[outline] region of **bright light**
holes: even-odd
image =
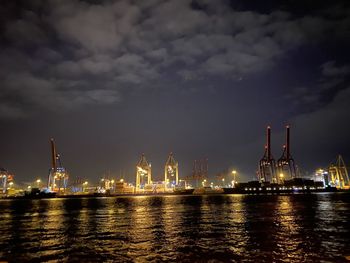
[[[87,185],[89,183],[86,181],[82,184]]]
[[[13,184],[13,182],[10,182],[9,185],[12,186]]]
[[[36,182],[39,183],[42,181],[39,179],[37,179]]]
[[[223,178],[222,180],[224,183],[225,179],[225,178]]]
[[[31,189],[31,188],[30,184],[27,188],[30,189]]]
[[[283,172],[282,174],[281,172],[279,176],[281,177],[279,178],[281,178],[285,177],[284,176]]]
[[[232,171],[233,176],[232,187],[234,187],[236,182],[236,177],[237,171],[235,170]]]
[[[120,179],[120,182],[124,182],[124,179]]]
[[[111,180],[111,183],[114,184],[114,180]]]

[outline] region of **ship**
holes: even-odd
[[[181,195],[191,194],[193,193],[195,189],[191,188],[175,188],[173,191],[174,194]]]
[[[205,194],[222,194],[224,192],[222,188],[203,187],[199,188],[196,188],[193,192],[193,194],[200,194],[198,195]]]
[[[28,191],[26,191],[22,197],[23,198],[33,199],[50,198],[55,198],[57,194],[56,192],[50,191],[50,190],[46,188],[41,190],[38,188],[32,188],[30,192]]]

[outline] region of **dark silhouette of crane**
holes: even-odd
[[[266,140],[265,151],[263,157],[260,159],[259,164],[259,174],[258,172],[260,182],[266,182],[277,183],[276,173],[275,168],[276,166],[274,158],[272,157],[271,150],[271,127],[267,125],[266,136]]]
[[[279,174],[279,182],[282,183],[286,179],[293,179],[297,177],[296,171],[296,167],[295,162],[290,152],[290,127],[288,124],[286,127],[286,141],[284,145],[283,146],[283,151],[282,156],[278,159],[277,166]]]

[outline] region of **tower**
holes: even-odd
[[[136,166],[136,188],[137,190],[142,189],[144,189],[145,184],[151,184],[151,164],[148,163],[146,159],[144,154],[142,154],[140,159]]]
[[[173,186],[178,185],[178,162],[174,160],[173,154],[172,151],[169,155],[167,160],[165,164],[164,173],[165,186],[166,188],[171,187],[175,187]]]
[[[262,182],[268,182],[277,183],[277,180],[275,170],[275,161],[271,153],[271,127],[267,125],[266,136],[266,140],[265,151],[263,156],[259,162],[259,181]]]

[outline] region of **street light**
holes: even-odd
[[[39,188],[40,188],[40,184],[41,180],[39,179],[36,180],[37,186]]]
[[[236,176],[237,172],[238,171],[234,170],[232,172],[234,179],[233,177],[233,182],[232,186],[234,187],[236,182]]]
[[[110,188],[111,189],[114,191],[114,184],[115,180],[113,179],[109,182],[111,183]]]
[[[84,192],[84,186],[85,188],[88,184],[88,182],[86,181],[83,183],[82,192]]]
[[[282,173],[281,172],[279,176],[280,178],[280,182],[283,183],[284,174]]]

